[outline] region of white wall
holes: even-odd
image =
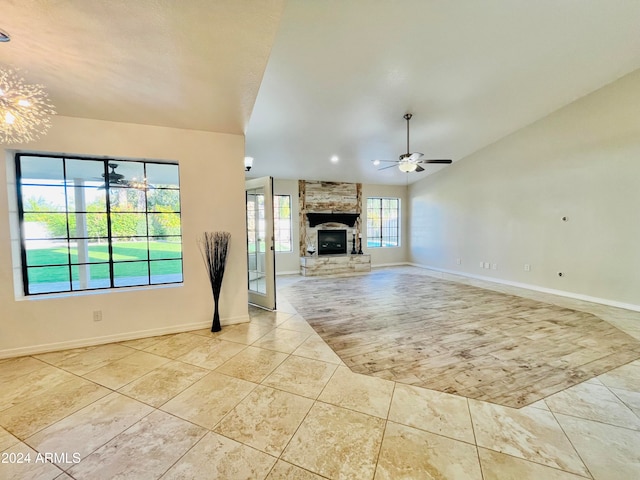
[[[416,264],[582,295],[631,306],[640,306],[640,132],[640,74],[639,70],[468,157],[445,168],[410,187],[410,260]],[[497,263],[497,270],[480,269],[481,262]],[[531,264],[531,272],[524,271],[524,264]]]
[[[230,256],[227,264],[220,302],[222,325],[248,320],[246,277],[246,229],[244,191],[244,136],[222,134],[64,117],[55,117],[51,131],[44,138],[22,150],[29,151],[153,159],[177,160],[180,166],[184,269],[184,284],[180,286],[100,291],[84,294],[16,299],[14,277],[12,257],[10,219],[16,225],[9,212],[10,200],[15,197],[15,185],[7,183],[13,156],[11,150],[0,151],[0,259],[0,317],[0,357],[11,356],[72,346],[90,344],[209,326],[212,318],[213,302],[207,275],[197,244],[197,238],[204,231],[225,230],[231,232]],[[102,322],[94,322],[91,313],[100,309],[103,314]]]

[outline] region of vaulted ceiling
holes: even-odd
[[[284,0],[107,0],[3,0],[0,10],[0,28],[10,34],[11,42],[0,45],[0,63],[21,68],[24,78],[45,85],[60,115],[238,134],[246,130],[284,6]]]
[[[4,0],[0,28],[12,35],[12,42],[0,45],[0,63],[22,68],[28,80],[46,85],[61,115],[240,134],[246,133],[247,154],[256,158],[251,175],[396,184],[413,181],[444,167],[430,166],[422,173],[403,174],[393,168],[381,172],[370,162],[375,159],[395,159],[406,150],[405,112],[411,112],[411,150],[423,152],[427,157],[458,160],[633,71],[640,68],[640,3],[636,0],[535,0],[451,0],[322,0],[197,0],[178,2],[169,0]],[[340,157],[337,163],[329,162],[332,155]]]

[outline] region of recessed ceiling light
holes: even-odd
[[[2,30],[0,30],[0,42],[9,42],[10,40],[10,35],[6,32]]]
[[[373,161],[373,165],[378,166],[376,165],[380,165],[381,161],[380,163],[380,160],[377,159]]]
[[[339,159],[339,157],[335,155],[333,155],[330,160],[331,160],[332,163],[338,163]]]

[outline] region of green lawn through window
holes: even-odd
[[[117,263],[117,277],[144,276],[148,275],[146,262],[149,258],[157,261],[151,262],[152,275],[182,274],[181,244],[176,242],[153,241],[148,243],[148,250],[146,241],[133,242],[113,242],[113,262],[128,262],[126,263]],[[43,266],[43,268],[29,268],[29,283],[69,282],[69,270],[67,265],[69,261],[69,253],[66,247],[53,246],[48,248],[36,249],[27,249],[27,262],[29,266]],[[90,276],[92,280],[109,279],[109,269],[107,263],[109,259],[107,243],[89,243]],[[78,254],[76,246],[71,246],[70,251],[72,264],[78,262]],[[73,280],[77,280],[78,274],[78,267],[72,265]],[[44,265],[63,264],[59,267],[44,267]]]

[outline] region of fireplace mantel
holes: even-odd
[[[326,223],[339,223],[344,224],[350,227],[354,226],[359,217],[359,213],[306,213],[308,219],[310,227],[314,227],[321,224]]]

